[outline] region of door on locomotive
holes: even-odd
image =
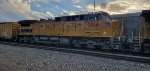
[[[143,52],[146,53],[150,53],[150,10],[143,10],[141,16],[142,21],[141,28],[141,40],[142,44],[141,44]]]

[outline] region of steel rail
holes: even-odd
[[[41,46],[37,45],[33,45],[29,44],[31,45],[27,44],[18,43],[4,42],[0,42],[0,44],[8,45],[13,46],[27,47],[32,48],[42,49],[47,50],[56,51],[70,53],[78,54],[91,56],[102,57],[114,59],[121,60],[130,61],[142,63],[150,64],[150,57],[138,56],[130,55],[120,54],[104,52],[91,51],[80,49],[75,49],[63,48],[55,47],[40,45]]]

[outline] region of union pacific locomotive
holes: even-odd
[[[129,33],[124,29],[128,30],[127,29],[132,26],[125,26],[124,22],[122,19],[118,20],[112,20],[109,14],[105,12],[98,12],[85,14],[69,16],[56,17],[54,20],[32,21],[20,21],[16,23],[1,23],[0,26],[0,39],[3,40],[11,40],[19,42],[31,43],[50,44],[55,44],[68,45],[77,47],[82,48],[86,47],[91,48],[97,48],[111,50],[131,51],[139,52],[143,52],[147,53],[149,52],[150,40],[150,34],[149,30],[150,26],[149,24],[150,20],[150,11],[148,10],[144,10],[146,11],[142,11],[140,19],[141,21],[140,26],[138,29],[138,36],[134,37],[127,37],[129,36],[124,34]],[[135,23],[134,27],[136,25]]]

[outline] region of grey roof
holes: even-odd
[[[138,13],[133,13],[121,14],[111,15],[111,18],[115,18],[126,17],[135,16],[139,16],[140,18],[141,12],[136,12]]]

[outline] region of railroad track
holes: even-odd
[[[0,40],[0,44],[5,44],[13,46],[27,47],[32,48],[42,49],[47,50],[56,51],[63,52],[72,53],[86,55],[99,57],[112,58],[112,59],[125,60],[130,61],[143,63],[150,64],[150,57],[146,56],[148,57],[143,56],[133,55],[126,54],[112,53],[104,52],[92,51],[81,49],[73,49],[65,48],[57,47],[53,47],[41,45],[39,46],[40,45],[30,44],[31,45],[27,44],[20,43],[8,42],[1,42]]]

